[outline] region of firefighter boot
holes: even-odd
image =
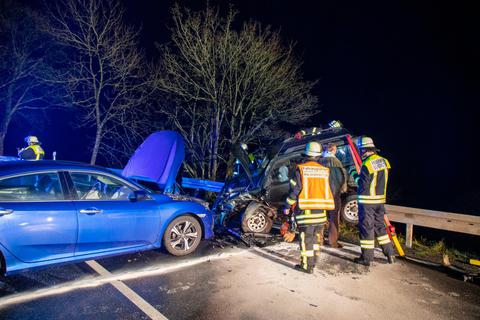
[[[396,259],[394,255],[388,255],[387,258],[388,263],[390,264],[394,264],[396,263]]]
[[[314,272],[314,266],[307,266],[306,270],[305,268],[304,268],[300,265],[295,265],[294,269],[308,274],[313,274]]]
[[[356,258],[355,257],[353,261],[358,264],[360,264],[368,267],[371,266],[371,262],[363,257],[363,255],[361,256]]]

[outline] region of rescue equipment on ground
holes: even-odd
[[[474,259],[469,259],[469,264],[474,265],[480,267],[480,260]]]

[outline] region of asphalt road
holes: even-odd
[[[52,268],[34,272],[29,272],[7,278],[0,291],[0,319],[148,319],[152,318],[185,319],[271,319],[276,318],[299,319],[381,319],[480,319],[480,286],[453,279],[443,273],[406,262],[388,266],[380,254],[375,265],[369,269],[352,263],[351,259],[358,254],[358,246],[348,246],[340,250],[325,247],[314,275],[303,274],[291,269],[299,257],[296,244],[279,243],[267,247],[250,249],[240,246],[208,241],[203,243],[197,252],[190,256],[178,258],[154,251],[106,259],[96,261],[106,272],[101,275],[85,263]]]

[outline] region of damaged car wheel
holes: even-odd
[[[341,211],[341,217],[343,221],[349,224],[353,225],[357,225],[358,223],[358,209],[357,196],[355,195],[348,195],[343,202],[343,205]]]
[[[202,231],[200,223],[192,216],[180,216],[173,220],[167,227],[163,237],[163,243],[166,250],[171,254],[175,256],[183,256],[192,253],[198,246],[202,237]]]
[[[252,209],[250,205],[245,212],[242,218],[242,229],[244,232],[255,233],[270,233],[273,223],[273,219],[268,215],[268,210],[264,210],[264,208],[260,206],[256,206]]]

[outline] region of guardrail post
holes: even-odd
[[[405,244],[407,248],[412,248],[413,242],[413,224],[409,223],[407,223],[406,226],[406,235]]]

